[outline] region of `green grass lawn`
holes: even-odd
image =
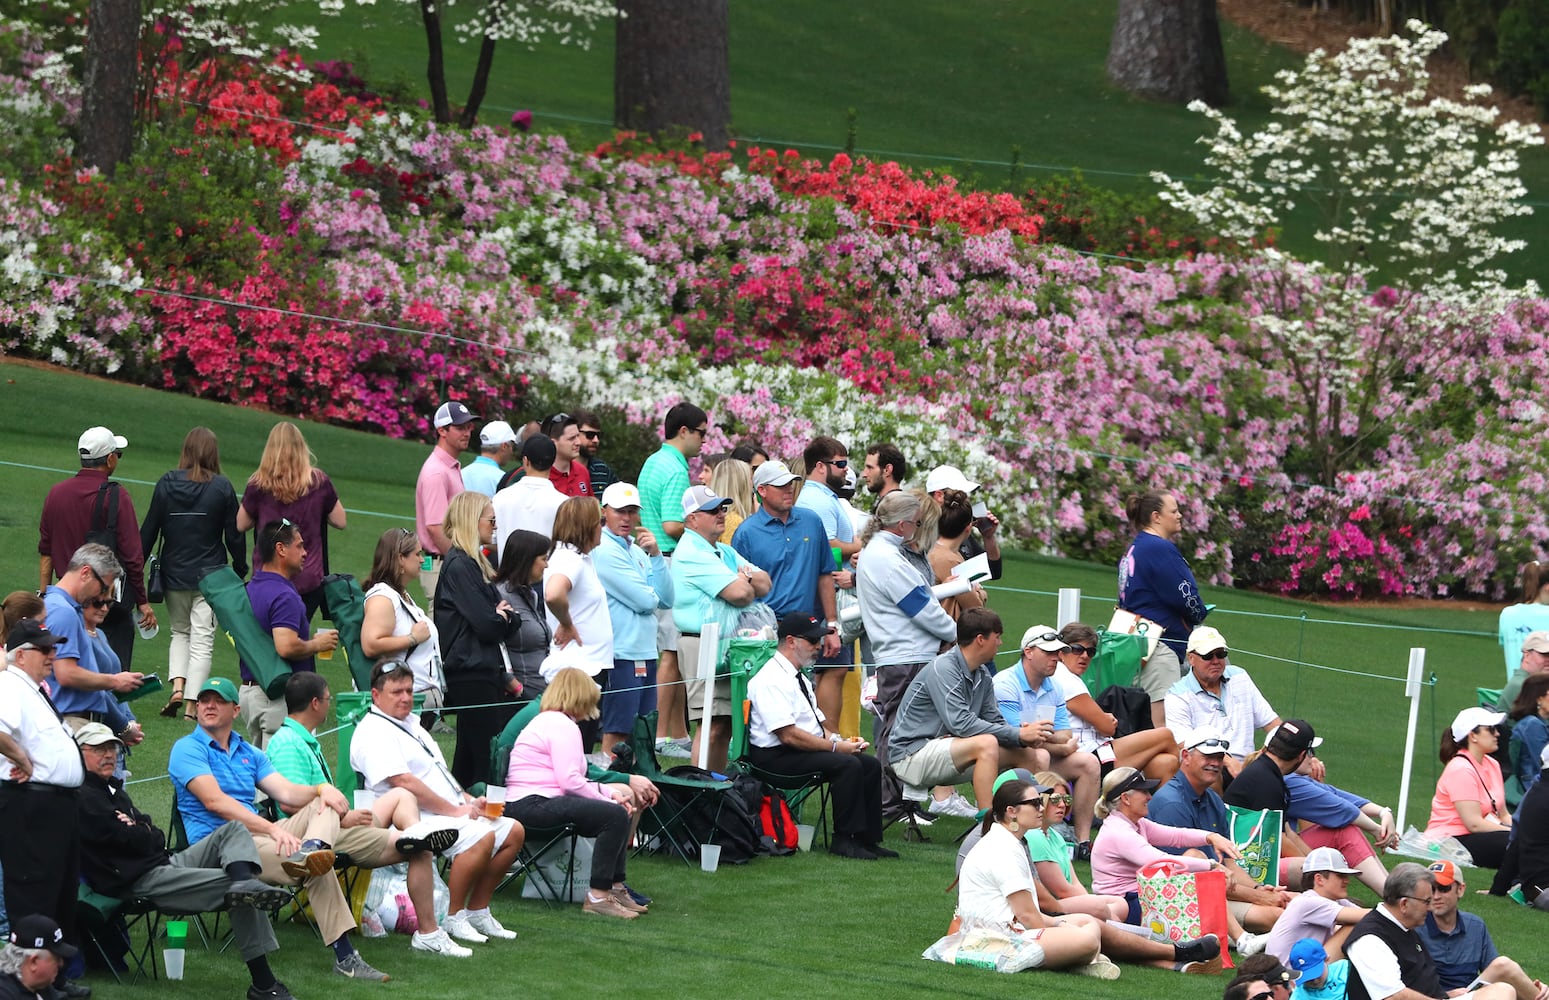
[[[905,855],[900,861],[865,865],[819,854],[766,860],[708,875],[666,858],[633,860],[630,881],[657,898],[649,916],[627,924],[584,917],[578,907],[554,908],[507,893],[497,900],[497,914],[523,935],[516,943],[484,945],[454,980],[448,973],[454,961],[411,954],[405,938],[364,943],[366,958],[395,976],[387,990],[442,1000],[466,994],[469,974],[499,955],[499,975],[532,996],[584,991],[651,997],[716,996],[800,997],[824,990],[889,991],[908,996],[1002,996],[1007,986],[987,974],[919,961],[919,952],[943,930],[954,902],[947,890],[961,821],[944,820],[926,844],[902,844],[895,828],[888,840]],[[1442,725],[1472,699],[1475,685],[1499,686],[1503,676],[1493,613],[1434,607],[1422,610],[1328,608],[1227,589],[1210,589],[1217,624],[1281,715],[1309,717],[1328,740],[1322,750],[1333,781],[1389,805],[1396,801],[1407,707],[1400,683],[1319,669],[1323,667],[1401,677],[1411,646],[1425,646],[1438,684],[1423,700],[1410,820],[1423,826],[1436,771],[1434,748]],[[36,516],[47,488],[72,469],[76,436],[90,423],[103,422],[131,440],[119,471],[143,512],[153,481],[174,464],[185,430],[202,422],[220,435],[227,474],[240,484],[255,465],[274,416],[258,411],[10,363],[0,365],[0,425],[12,429],[0,465],[0,588],[36,587]],[[307,423],[303,431],[350,511],[350,528],[334,536],[334,569],[364,575],[374,539],[382,529],[412,521],[412,483],[428,447]],[[1053,621],[1057,588],[1080,587],[1088,620],[1101,625],[1112,608],[1113,568],[1013,553],[991,599],[1014,638],[1030,624]],[[1132,997],[1151,989],[1185,1000],[1216,996],[1221,982],[1127,967],[1119,983],[1024,978],[1018,989],[1075,989],[1080,997]],[[131,758],[136,802],[157,817],[168,813],[170,789],[162,776],[170,743],[187,730],[146,706],[147,741]],[[302,1000],[343,985],[328,972],[329,959],[309,930],[285,927],[275,969]],[[1536,974],[1543,918],[1500,901],[1471,895],[1466,906],[1488,917],[1501,950],[1523,959]],[[173,996],[235,995],[246,987],[236,956],[190,952],[186,981],[163,986]],[[137,668],[164,669],[167,631],[137,654]],[[93,974],[91,984],[107,1000],[145,995],[146,987],[126,988]],[[235,675],[235,653],[219,642],[217,672]],[[337,688],[348,684],[341,659],[324,668]]]
[[[1104,65],[1116,6],[1114,0],[1075,4],[1041,0],[961,0],[957,3],[799,0],[730,5],[730,45],[733,133],[746,141],[795,146],[822,158],[845,145],[848,109],[855,109],[858,150],[919,165],[952,167],[991,186],[1005,183],[1013,148],[1019,148],[1025,184],[1079,168],[1094,182],[1122,190],[1152,193],[1151,170],[1188,178],[1203,172],[1198,139],[1206,123],[1186,109],[1136,98],[1107,84]],[[553,45],[532,51],[507,43],[498,48],[481,119],[502,124],[518,109],[532,109],[536,125],[590,143],[609,137],[613,118],[613,31],[604,24],[589,50]],[[425,98],[425,41],[416,6],[401,1],[349,7],[341,19],[319,18],[321,57],[354,60],[374,82],[396,81]],[[1270,106],[1259,89],[1276,71],[1301,64],[1301,57],[1228,24],[1222,24],[1232,97],[1228,110],[1246,131],[1265,124]],[[1543,222],[1516,219],[1507,234],[1531,243],[1511,264],[1513,275],[1549,285],[1549,254],[1542,246]],[[451,101],[465,101],[476,48],[449,43],[446,50]],[[1549,150],[1535,149],[1523,159],[1529,195],[1549,208]],[[1293,252],[1316,257],[1317,244],[1292,236],[1283,244]]]

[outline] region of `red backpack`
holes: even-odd
[[[760,818],[763,835],[769,839],[775,847],[789,851],[797,848],[798,838],[795,820],[783,795],[778,789],[769,789],[763,797],[760,807]]]

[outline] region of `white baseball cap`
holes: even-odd
[[[784,487],[799,477],[790,471],[786,463],[776,460],[767,460],[758,466],[753,475],[753,484],[755,488],[763,486]]]
[[[635,485],[622,482],[615,482],[607,487],[603,492],[600,506],[617,510],[631,507],[640,508],[642,503],[639,491]]]
[[[944,465],[933,469],[927,477],[925,489],[927,493],[933,493],[940,490],[951,489],[959,490],[965,493],[971,493],[979,487],[979,483],[968,480],[957,467]]]
[[[1499,726],[1507,717],[1505,713],[1491,711],[1476,706],[1465,709],[1458,713],[1450,727],[1454,740],[1461,745],[1470,731],[1481,726]]]
[[[78,447],[80,458],[94,460],[105,458],[114,452],[123,450],[128,444],[127,439],[102,426],[88,428],[79,438]]]
[[[495,420],[484,425],[480,432],[481,445],[486,448],[493,448],[505,443],[515,443],[518,439],[516,433],[508,422],[501,420]]]
[[[699,485],[692,487],[685,492],[682,499],[683,512],[685,517],[693,512],[713,512],[731,505],[733,501],[727,497],[722,497],[706,486]]]
[[[1058,631],[1048,625],[1034,625],[1025,631],[1019,648],[1026,649],[1030,647],[1035,647],[1048,652],[1059,653],[1068,648],[1068,644],[1059,638]]]

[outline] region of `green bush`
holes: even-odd
[[[1496,70],[1498,82],[1513,94],[1527,96],[1536,102],[1542,114],[1549,114],[1549,0],[1511,0],[1499,19]]]

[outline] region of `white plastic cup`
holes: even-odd
[[[815,826],[808,824],[797,824],[796,828],[798,840],[798,849],[803,852],[810,851],[812,846],[815,833]]]
[[[357,788],[353,793],[353,804],[355,809],[366,810],[371,809],[377,798],[376,793],[367,789],[363,789]]]
[[[325,649],[317,653],[316,659],[327,661],[331,661],[334,655],[335,649]],[[337,633],[338,630],[333,628],[320,628],[315,631],[318,638],[328,633]]]
[[[1051,705],[1045,705],[1041,704],[1035,707],[1034,713],[1035,721],[1042,722],[1053,722],[1056,715],[1056,708]]]
[[[141,638],[147,641],[153,640],[159,633],[159,622],[148,626],[137,622],[137,629]]]
[[[506,800],[506,790],[505,786],[491,784],[486,786],[485,794],[486,804],[486,818],[498,818],[503,815],[504,807]]]
[[[164,950],[163,956],[166,975],[169,980],[182,980],[184,976],[185,950],[181,948],[169,948]]]
[[[713,873],[717,871],[721,852],[721,846],[716,844],[699,844],[701,867],[702,872]]]

